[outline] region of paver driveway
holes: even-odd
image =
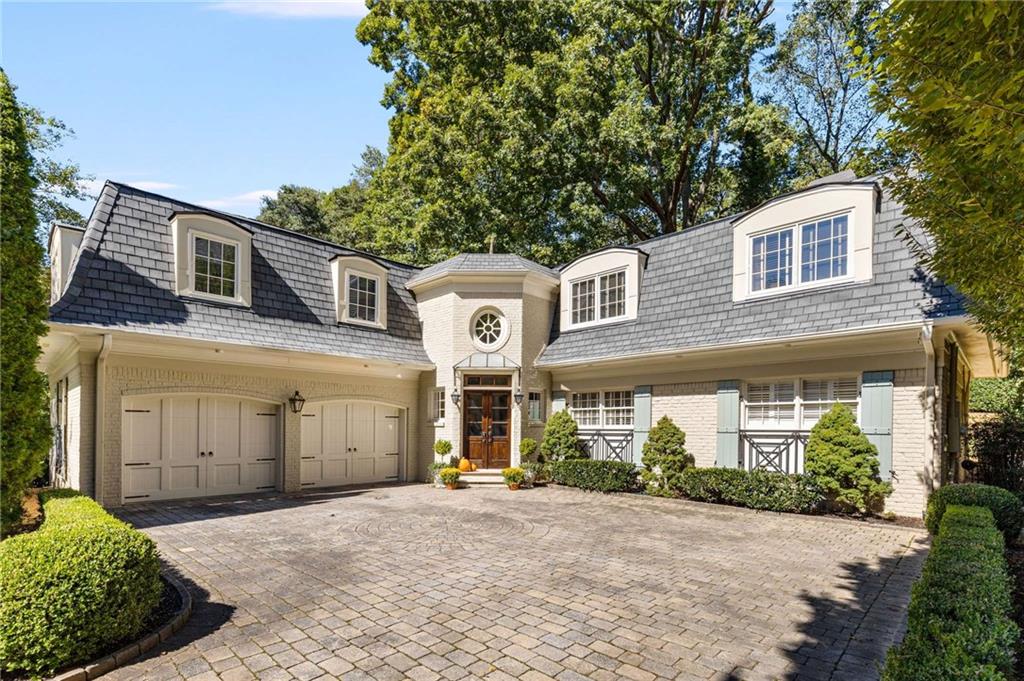
[[[840,520],[781,515],[668,500],[595,494],[555,488],[510,492],[500,487],[447,491],[412,485],[318,494],[135,506],[119,514],[154,537],[164,557],[188,580],[199,601],[189,626],[146,658],[112,673],[109,678],[283,679],[346,678],[628,679],[873,678],[888,646],[901,635],[910,585],[918,573],[927,547],[921,531]]]

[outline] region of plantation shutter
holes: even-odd
[[[652,391],[651,386],[635,386],[634,391],[634,433],[632,451],[632,459],[634,463],[640,464],[642,460],[643,446],[647,439],[652,424]]]
[[[566,393],[563,391],[552,391],[552,397],[551,414],[557,413],[566,409]]]
[[[878,449],[881,479],[891,480],[893,463],[892,456],[893,385],[894,371],[878,371],[863,373],[861,396],[861,428],[869,440]]]
[[[739,437],[738,433],[740,415],[739,382],[734,380],[719,382],[717,392],[717,425],[716,466],[726,468],[739,468]]]

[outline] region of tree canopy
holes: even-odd
[[[26,132],[26,141],[31,160],[30,174],[36,181],[33,200],[38,220],[38,238],[45,243],[50,223],[57,221],[78,225],[84,224],[86,218],[69,204],[69,200],[82,200],[93,198],[86,189],[86,182],[94,178],[89,175],[83,174],[78,164],[68,160],[58,158],[57,153],[67,138],[74,136],[74,131],[62,121],[30,106],[19,104]]]
[[[894,126],[885,136],[896,153],[908,156],[911,164],[895,167],[891,185],[909,217],[920,221],[931,237],[931,243],[917,245],[919,253],[930,269],[971,298],[971,309],[985,328],[1009,347],[1024,347],[1024,90],[1024,5],[1010,2],[958,3],[923,3],[895,0],[878,19],[873,36],[874,48],[863,52],[863,62],[873,77],[873,98]]]

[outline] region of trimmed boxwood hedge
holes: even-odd
[[[692,467],[684,470],[677,480],[678,491],[682,496],[694,500],[735,505],[761,510],[802,513],[816,513],[822,510],[825,500],[824,492],[813,476],[803,475],[787,475],[757,470],[750,472],[739,469],[717,468],[697,468]]]
[[[634,464],[625,462],[583,459],[570,459],[552,462],[548,466],[550,476],[553,482],[586,490],[605,492],[617,492],[634,491],[637,487],[637,470]]]
[[[107,513],[95,501],[67,490],[43,493],[44,522],[37,531],[9,538],[0,544],[0,670],[44,674],[68,665],[91,659],[110,645],[138,636],[150,611],[157,605],[162,591],[157,550],[153,540]]]
[[[948,507],[952,505],[987,507],[993,514],[997,527],[1004,535],[1007,544],[1015,543],[1024,527],[1024,506],[1015,494],[1002,488],[976,483],[946,485],[931,494],[928,500],[926,518],[926,525],[929,531],[934,534],[938,533],[944,513]]]
[[[884,681],[915,681],[923,679],[986,679],[991,681],[1013,678],[1014,651],[1019,637],[1019,629],[1013,621],[1009,573],[1004,553],[1004,542],[991,511],[987,508],[950,505],[945,508],[938,533],[919,579],[913,587],[908,617],[908,630],[903,642],[889,652],[883,674]]]

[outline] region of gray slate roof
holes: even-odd
[[[538,360],[541,364],[595,360],[748,341],[776,339],[798,335],[965,315],[963,296],[918,268],[915,257],[896,229],[905,222],[900,206],[883,193],[881,211],[875,218],[873,279],[869,282],[837,286],[736,303],[732,299],[732,224],[738,215],[634,245],[649,255],[641,286],[637,320],[617,324],[563,332],[559,331],[557,314],[549,345]],[[912,234],[923,243],[924,234],[911,226]]]
[[[373,257],[388,270],[387,331],[336,322],[329,259],[340,254],[365,254],[259,222],[204,209],[109,181],[104,187],[88,223],[72,278],[64,295],[50,310],[50,319],[55,322],[336,355],[408,363],[431,364],[423,348],[415,301],[404,284],[418,269]],[[252,307],[242,308],[180,297],[174,291],[172,238],[168,218],[174,211],[198,210],[230,219],[252,232]]]
[[[407,283],[412,286],[444,274],[460,273],[527,272],[532,272],[558,279],[558,273],[542,265],[513,254],[498,254],[464,253],[426,268],[411,277]]]

